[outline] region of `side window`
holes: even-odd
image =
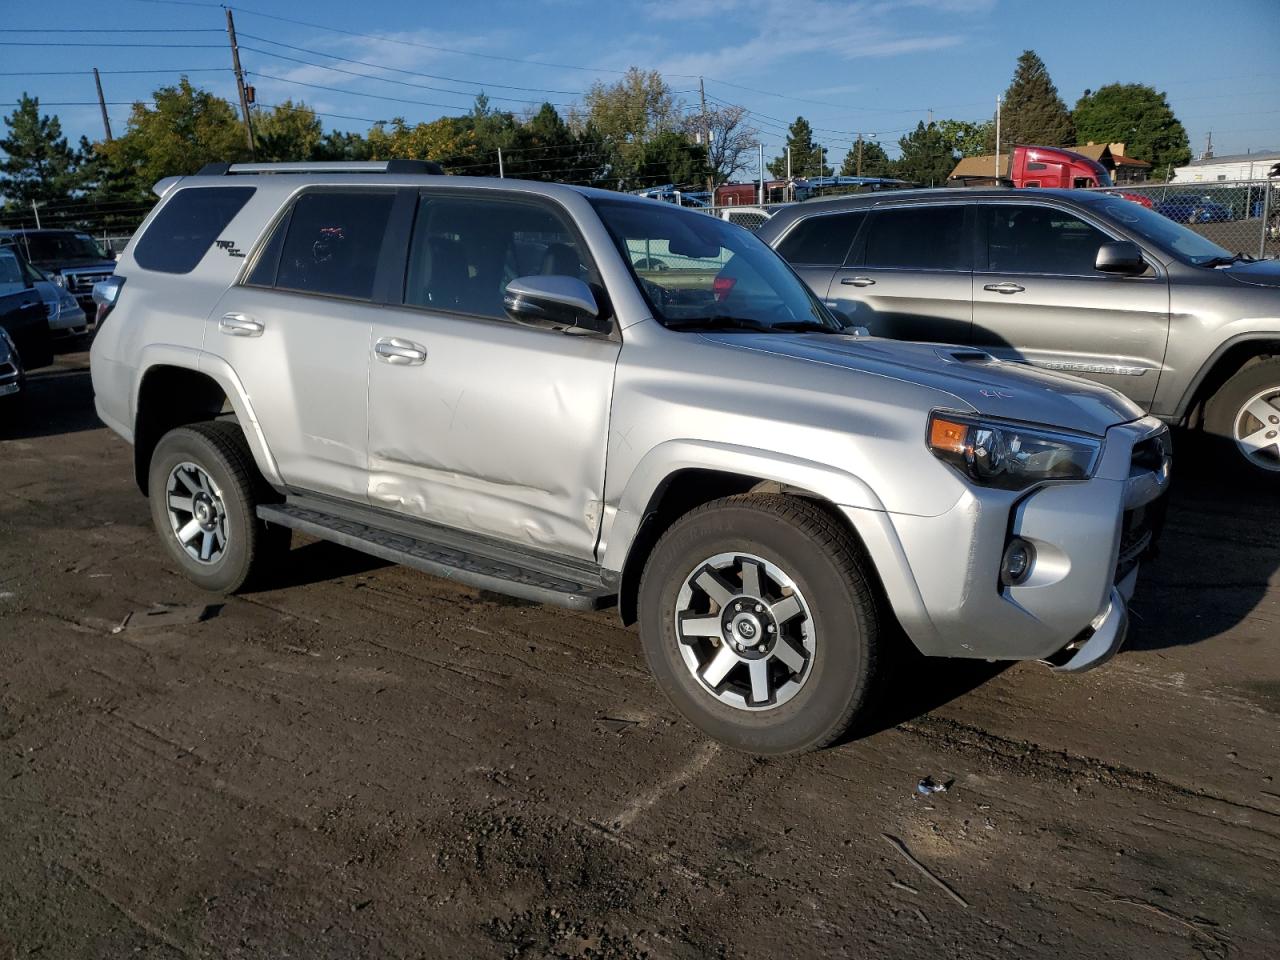
[[[134,251],[134,261],[144,269],[175,274],[186,274],[193,270],[225,228],[253,195],[255,187],[191,187],[179,190],[164,206],[137,242]]]
[[[596,278],[589,259],[573,231],[557,212],[540,203],[500,198],[468,197],[427,194],[420,198],[409,254],[404,299],[406,304],[506,320],[503,300],[506,284],[519,277],[538,275],[564,275],[595,283]]]
[[[16,255],[10,250],[0,250],[0,295],[18,292],[25,290],[27,286],[20,263]]]
[[[933,207],[917,206],[880,209],[876,212],[868,228],[864,266],[924,270],[969,270],[971,263],[971,244],[965,226],[965,205],[946,205]]]
[[[1094,266],[1099,246],[1110,239],[1101,231],[1066,211],[1038,205],[994,204],[984,208],[983,214],[987,221],[988,253],[989,270],[997,272],[1083,276],[1097,275]]]
[[[371,299],[384,236],[394,197],[391,191],[321,191],[303,194],[296,200],[288,218],[279,228],[287,231],[281,250],[275,286],[279,289],[365,300]],[[270,252],[274,236],[263,254]]]
[[[815,215],[801,221],[792,228],[777,248],[779,254],[789,262],[796,264],[815,265],[839,265],[844,263],[847,252],[866,214],[860,211],[840,214]]]

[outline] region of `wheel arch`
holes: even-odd
[[[142,493],[147,494],[149,465],[156,446],[168,430],[191,423],[219,419],[235,419],[240,426],[258,469],[271,486],[281,487],[280,477],[243,388],[226,362],[197,356],[182,350],[179,356],[163,355],[150,357],[141,365],[133,396],[133,436],[135,480]]]
[[[1238,334],[1221,344],[1202,366],[1184,392],[1174,413],[1174,420],[1186,426],[1199,428],[1203,423],[1205,404],[1231,378],[1251,364],[1270,356],[1280,356],[1280,332]]]

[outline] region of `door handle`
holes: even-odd
[[[420,365],[424,363],[427,355],[426,348],[420,345],[407,340],[396,338],[381,338],[375,342],[375,354],[380,361],[395,365]]]
[[[1023,292],[1025,288],[1019,284],[1009,281],[998,283],[984,285],[984,290],[1007,295]]]
[[[859,287],[866,287],[875,284],[875,280],[868,277],[857,276],[853,277],[845,277],[840,280],[841,284],[844,285]]]
[[[219,320],[219,331],[224,334],[233,336],[250,337],[260,336],[264,330],[264,325],[260,322],[252,319],[242,314],[228,313]]]

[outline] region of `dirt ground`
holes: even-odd
[[[811,756],[764,760],[716,748],[679,719],[649,681],[636,636],[607,613],[584,615],[500,599],[322,543],[298,539],[274,589],[223,601],[200,593],[164,562],[132,478],[130,449],[95,420],[84,353],[34,377],[23,420],[0,429],[0,958],[564,957],[1207,958],[1276,956],[1280,933],[1280,546],[1275,499],[1242,496],[1182,470],[1160,558],[1142,573],[1129,648],[1103,670],[1067,679],[1039,667],[937,662],[910,666],[864,737]],[[925,775],[953,783],[948,792],[919,798],[914,786]]]

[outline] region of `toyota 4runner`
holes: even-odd
[[[890,645],[901,635],[927,656],[1042,660],[1058,670],[1079,671],[1107,660],[1123,641],[1138,561],[1155,534],[1170,468],[1166,427],[1113,390],[1086,381],[1000,362],[976,349],[878,340],[853,334],[765,244],[737,226],[665,203],[558,184],[435,176],[422,163],[216,166],[156,185],[161,200],[96,296],[101,327],[91,352],[98,414],[134,447],[135,471],[165,550],[190,579],[211,591],[236,592],[276,567],[294,529],[484,589],[581,609],[616,603],[624,623],[639,621],[642,646],[660,688],[695,725],[728,744],[764,753],[811,749],[833,741],[866,704]]]

